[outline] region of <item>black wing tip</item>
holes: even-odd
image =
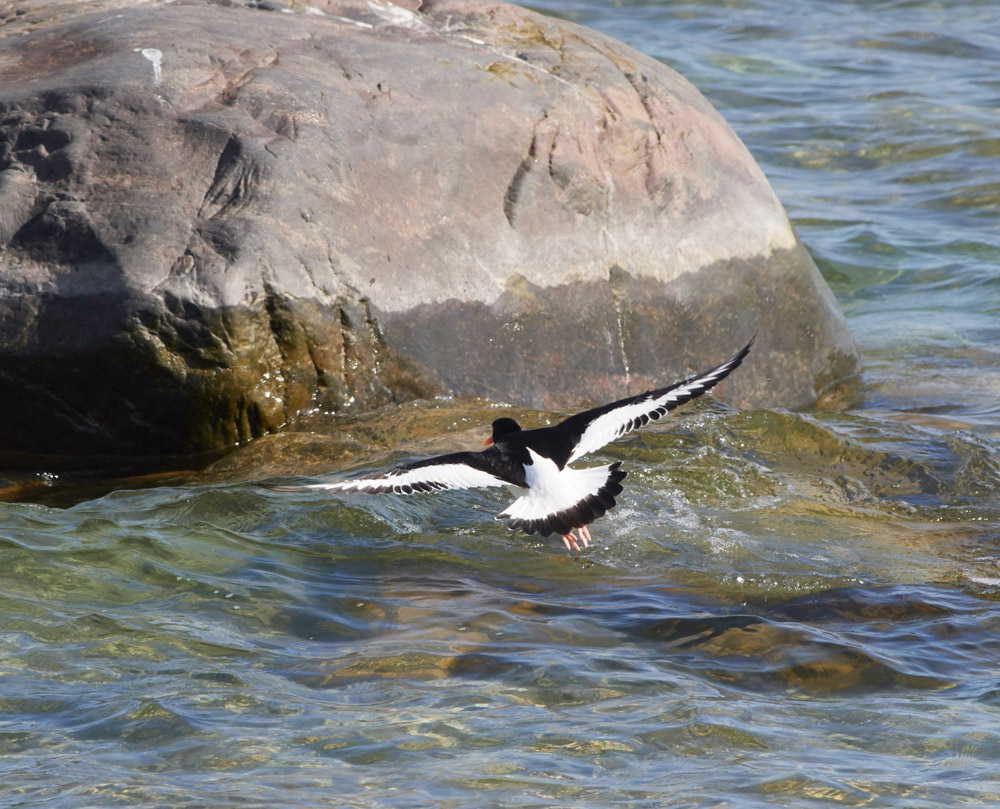
[[[759,331],[753,334],[746,346],[737,353],[729,362],[735,362],[734,368],[743,361],[749,353],[759,334]]]
[[[690,398],[696,398],[714,387],[728,377],[734,370],[740,366],[749,353],[758,335],[756,331],[747,344],[729,359],[709,370],[689,378],[675,387],[719,373],[715,379],[707,379],[702,383],[703,389]]]
[[[698,376],[704,376],[709,375],[721,369],[725,368],[725,373],[716,380],[714,380],[713,385],[719,382],[727,376],[740,365],[750,352],[758,335],[756,331],[747,344],[739,351],[727,360],[714,368],[705,372]],[[698,379],[697,375],[691,379]]]

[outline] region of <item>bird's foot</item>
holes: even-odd
[[[582,542],[582,548],[588,548],[591,537],[589,531],[584,525],[578,529],[579,533],[579,537],[576,536],[572,530],[567,534],[561,537],[567,550],[573,550],[580,551],[581,547],[579,543]]]
[[[567,550],[573,550],[580,551],[581,548],[576,537],[572,531],[561,537],[564,544]]]

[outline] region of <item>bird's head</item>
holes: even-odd
[[[521,428],[514,419],[504,417],[494,420],[492,424],[492,435],[483,441],[483,446],[490,446],[508,435],[521,431]]]

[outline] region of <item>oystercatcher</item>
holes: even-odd
[[[457,452],[398,466],[383,473],[357,479],[299,485],[268,485],[275,490],[321,490],[375,494],[411,494],[461,488],[512,486],[528,490],[496,518],[506,519],[510,528],[545,537],[557,533],[568,550],[581,550],[580,541],[587,548],[591,537],[586,526],[614,507],[626,472],[621,470],[621,462],[578,470],[569,464],[627,433],[657,419],[711,389],[742,363],[754,340],[726,362],[683,381],[581,412],[553,426],[525,430],[512,418],[498,418],[492,424],[492,435],[483,442],[487,449],[479,452]]]

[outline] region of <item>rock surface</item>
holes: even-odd
[[[727,384],[724,398],[743,406],[805,407],[857,370],[857,351],[835,302],[750,153],[695,88],[669,68],[593,31],[501,3],[461,0],[280,3],[25,0],[0,18],[0,254],[0,451],[163,456],[213,451],[281,428],[305,410],[365,411],[390,402],[453,392],[534,407],[561,408],[610,398],[676,379],[726,358],[759,331],[753,360]]]

